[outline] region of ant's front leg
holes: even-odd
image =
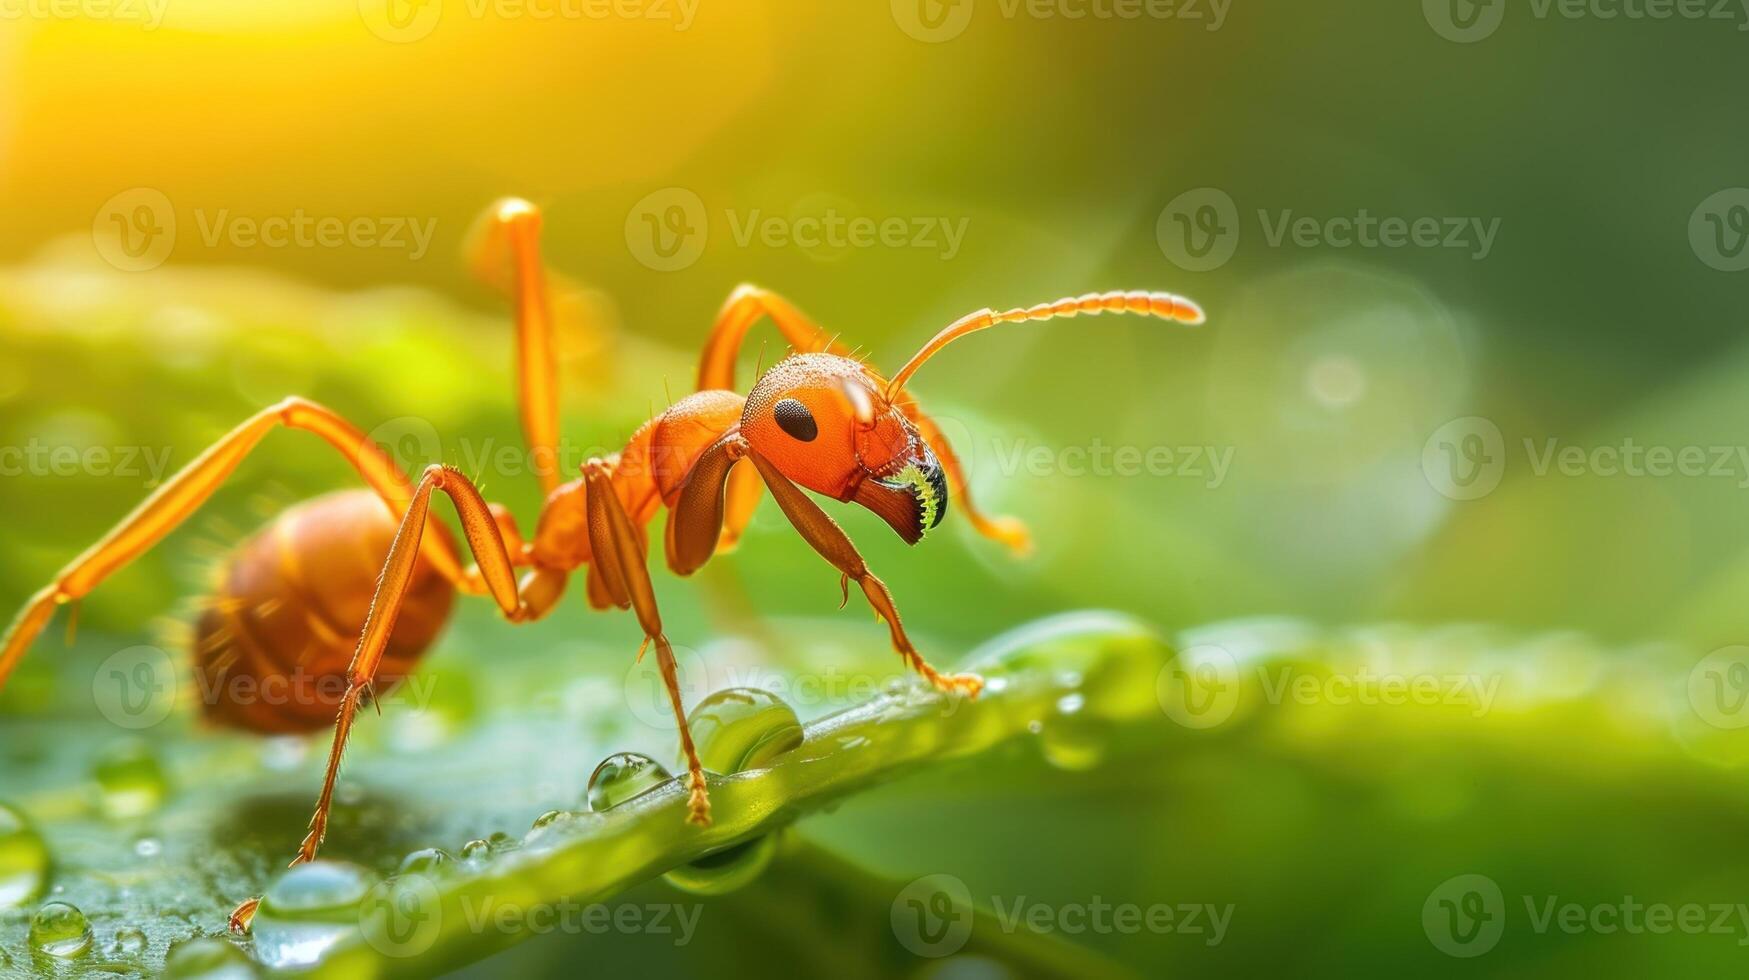
[[[746,452],[788,519],[815,550],[843,573],[846,601],[849,581],[856,580],[876,614],[889,625],[893,646],[909,666],[940,690],[975,697],[982,691],[984,680],[975,674],[943,674],[927,663],[914,647],[905,632],[891,594],[883,582],[871,572],[851,541],[836,522],[777,469],[749,448]]]

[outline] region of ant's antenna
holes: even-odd
[[[1107,312],[1140,314],[1189,325],[1202,324],[1206,318],[1200,306],[1184,297],[1169,293],[1137,291],[1113,291],[1066,298],[1030,307],[1016,308],[999,313],[986,309],[969,314],[944,329],[921,348],[893,377],[887,388],[886,397],[890,402],[919,367],[948,344],[968,334],[1006,323],[1072,317],[1082,314],[1095,315]]]

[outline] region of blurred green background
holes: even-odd
[[[0,441],[0,616],[16,607],[151,488],[153,458],[178,466],[245,415],[289,393],[310,396],[410,444],[409,466],[440,459],[470,470],[530,528],[539,502],[532,477],[481,460],[517,439],[507,313],[460,259],[475,214],[506,193],[543,207],[548,264],[561,274],[567,459],[614,446],[691,383],[698,348],[721,300],[744,280],[780,291],[889,371],[955,316],[1103,288],[1171,289],[1199,300],[1210,322],[1195,331],[1119,317],[1017,327],[967,340],[933,361],[914,386],[966,455],[985,506],[1029,521],[1040,547],[1018,563],[956,521],[911,550],[868,515],[835,509],[939,661],[1035,615],[1092,607],[1123,609],[1169,631],[1262,615],[1316,625],[1482,623],[1505,660],[1555,634],[1593,668],[1641,678],[1615,701],[1588,682],[1562,694],[1590,707],[1444,726],[1405,706],[1324,740],[1215,738],[1164,726],[1156,750],[1077,776],[1024,760],[886,789],[802,828],[890,878],[950,871],[998,895],[1029,889],[1048,902],[1235,901],[1241,927],[1215,948],[1172,937],[1078,937],[1131,969],[1188,969],[1613,971],[1738,963],[1749,922],[1730,935],[1524,934],[1519,894],[1742,902],[1744,805],[1732,717],[1694,732],[1688,673],[1700,661],[1746,666],[1749,450],[1741,432],[1749,131],[1732,123],[1749,15],[1735,6],[1653,19],[1584,8],[1440,0],[1383,4],[898,1],[855,5],[660,3],[313,2],[240,7],[225,0],[142,0],[131,6],[9,6],[0,30]],[[311,439],[275,435],[185,531],[108,583],[83,606],[80,645],[64,656],[53,626],[1,700],[9,786],[47,786],[83,775],[43,742],[79,718],[80,678],[110,650],[166,633],[226,550],[285,504],[349,483],[349,473]],[[798,668],[838,598],[833,578],[766,502],[745,545],[702,585],[657,579],[673,635],[694,647],[750,635]],[[618,680],[638,636],[629,617],[588,615],[576,596],[551,621],[516,631],[469,607],[433,661],[479,676],[502,665]],[[1514,918],[1492,961],[1443,958],[1420,930],[1421,898],[1464,872],[1499,878]],[[647,936],[536,941],[510,954],[531,971],[584,955],[637,963]],[[264,221],[363,221],[338,241],[257,242]],[[1432,221],[1432,239],[1367,245],[1342,221]],[[905,231],[890,239],[812,238],[819,224],[852,219]],[[53,465],[49,451],[139,448],[136,463]],[[754,967],[703,945],[677,957],[689,971]],[[742,375],[780,355],[777,333],[760,327]],[[578,786],[516,800],[527,820]],[[881,636],[853,609],[856,643],[879,655]],[[603,752],[592,742],[566,757],[584,775]],[[300,800],[316,778],[312,755],[296,771]],[[262,841],[260,868],[296,840]]]

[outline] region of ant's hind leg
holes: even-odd
[[[584,467],[588,513],[588,532],[592,550],[593,572],[590,585],[599,587],[616,606],[633,608],[646,637],[645,643],[655,647],[658,665],[674,712],[689,773],[688,822],[702,827],[710,824],[710,805],[703,767],[692,738],[681,695],[673,651],[663,629],[647,566],[647,548],[643,535],[627,514],[614,487],[608,463],[592,458]]]
[[[413,492],[409,481],[388,456],[356,426],[321,405],[294,396],[262,411],[237,426],[158,488],[98,542],[62,569],[51,584],[35,594],[0,640],[0,687],[58,607],[84,597],[106,578],[141,555],[190,517],[213,493],[269,432],[280,426],[312,432],[337,450],[398,516],[403,513]],[[447,579],[465,587],[466,576],[453,549],[445,540],[434,537],[426,546],[426,555]]]
[[[360,705],[369,694],[420,556],[432,493],[439,490],[449,496],[456,509],[480,579],[506,618],[516,623],[530,618],[531,610],[521,597],[510,556],[493,511],[466,477],[449,466],[428,466],[412,495],[387,556],[347,673],[348,686],[340,702],[322,786],[309,829],[290,865],[314,860],[324,839],[342,758]],[[229,917],[233,931],[246,930],[260,899],[252,899],[241,904]]]

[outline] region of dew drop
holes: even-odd
[[[1058,768],[1069,771],[1084,771],[1096,768],[1104,760],[1108,739],[1106,723],[1085,713],[1085,696],[1078,691],[1062,695],[1056,702],[1057,714],[1043,725],[1040,742],[1041,752],[1047,761]]]
[[[181,943],[171,949],[166,960],[163,976],[166,980],[253,980],[255,973],[246,956],[230,943],[217,938],[201,937]]]
[[[94,766],[93,774],[100,793],[101,810],[111,819],[126,819],[141,816],[157,809],[167,795],[168,784],[158,759],[145,742],[131,739],[113,744],[101,753]]]
[[[699,703],[689,715],[689,721],[702,763],[707,770],[723,774],[730,774],[763,767],[780,755],[799,746],[803,739],[803,730],[794,709],[774,694],[753,688],[730,688],[712,694]]]
[[[317,860],[287,870],[268,888],[251,927],[258,957],[271,967],[280,968],[310,965],[318,961],[327,950],[359,925],[359,905],[375,882],[373,874],[359,866],[343,862]]]
[[[473,839],[463,844],[460,854],[463,861],[482,861],[490,854],[491,846],[486,839]]]
[[[591,811],[603,812],[644,794],[670,780],[671,776],[660,763],[644,755],[626,752],[609,756],[598,765],[588,780],[587,798]]]
[[[406,855],[399,864],[397,874],[403,875],[417,873],[429,875],[445,869],[454,860],[447,852],[440,848],[433,847],[416,850]]]
[[[147,938],[144,932],[136,928],[129,927],[118,930],[115,934],[110,949],[111,955],[127,957],[136,957],[145,950],[147,943]]]
[[[732,846],[666,872],[664,878],[668,883],[685,892],[705,896],[722,895],[735,891],[757,879],[770,863],[777,850],[777,838],[775,834],[768,835]]]
[[[146,859],[154,858],[162,854],[162,844],[158,839],[151,837],[141,837],[135,841],[133,848],[135,855]]]
[[[555,810],[550,810],[543,813],[534,820],[530,829],[539,829],[555,823],[561,819],[564,815],[563,811]]]
[[[50,861],[47,846],[38,832],[28,823],[20,812],[4,804],[0,804],[0,910],[21,907],[40,897],[48,878]]]
[[[1041,752],[1047,762],[1060,769],[1074,772],[1087,771],[1098,767],[1105,757],[1108,742],[1107,727],[1105,723],[1082,714],[1064,714],[1052,719],[1044,726],[1039,744]]]
[[[29,946],[33,952],[57,958],[71,958],[84,955],[89,949],[93,940],[92,928],[87,918],[78,908],[64,902],[51,902],[41,907],[31,919],[28,937]]]
[[[805,734],[793,708],[772,693],[752,688],[733,688],[714,693],[699,703],[688,718],[704,768],[725,775],[768,766],[779,756],[801,745]],[[730,847],[668,872],[664,877],[671,885],[693,894],[720,895],[736,890],[756,879],[770,863],[778,848],[775,836],[769,835]]]

